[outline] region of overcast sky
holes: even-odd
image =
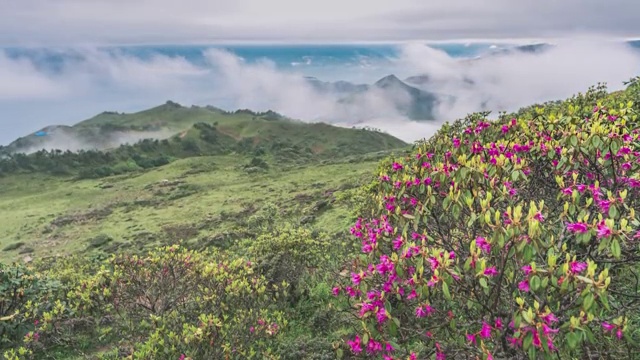
[[[640,1],[635,0],[354,0],[102,0],[0,0],[0,45],[100,43],[162,43],[242,40],[272,41],[391,41],[415,39],[436,40],[486,38],[548,38],[587,32],[616,37],[636,37],[640,35]]]
[[[432,91],[455,96],[456,102],[441,107],[439,120],[450,120],[479,109],[480,104],[489,104],[494,111],[512,109],[540,101],[565,98],[603,80],[615,89],[639,71],[640,53],[616,42],[599,43],[596,38],[640,38],[640,0],[253,0],[0,0],[0,145],[51,124],[72,124],[106,110],[131,112],[157,105],[169,99],[185,104],[208,104],[257,110],[275,110],[299,119],[314,120],[314,116],[351,120],[355,117],[334,108],[332,101],[320,97],[301,83],[302,73],[291,74],[275,68],[249,65],[232,56],[207,55],[209,63],[199,65],[181,57],[156,56],[146,59],[104,52],[97,45],[210,43],[247,41],[268,42],[393,42],[419,40],[401,45],[400,56],[384,63],[380,76],[402,70],[405,76],[427,74],[440,81]],[[469,67],[443,52],[425,46],[424,41],[452,41],[534,39],[546,40],[555,38],[572,38],[569,42],[542,55],[519,54],[480,61]],[[59,71],[50,71],[31,58],[12,58],[2,46],[57,46],[75,56],[63,57]],[[427,135],[434,126],[405,121],[403,130],[398,135]],[[377,100],[359,110],[384,113],[384,101]],[[335,68],[336,77],[348,81],[353,69]],[[378,127],[388,126],[399,130],[400,123],[384,118]],[[475,85],[471,90],[462,78],[472,79]]]

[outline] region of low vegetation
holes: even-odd
[[[609,94],[602,85],[566,100],[528,107],[490,122],[485,114],[474,114],[445,126],[433,137],[392,153],[367,155],[365,151],[334,159],[313,157],[301,162],[283,162],[265,142],[263,154],[232,151],[203,157],[186,156],[159,167],[101,179],[83,179],[37,170],[12,172],[0,180],[3,237],[2,254],[6,260],[29,256],[28,260],[4,264],[0,270],[0,346],[6,359],[86,358],[105,359],[302,359],[369,358],[392,359],[564,359],[628,359],[640,351],[639,300],[640,161],[640,81],[636,78],[625,91]],[[48,236],[51,249],[41,245]],[[26,247],[35,252],[19,255]]]

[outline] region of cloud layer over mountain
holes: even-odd
[[[104,111],[137,111],[163,103],[169,99],[184,104],[213,105],[227,109],[247,108],[257,111],[273,110],[295,118],[310,121],[325,121],[345,125],[358,124],[379,127],[408,141],[431,135],[441,121],[454,119],[484,108],[495,110],[513,110],[532,103],[564,98],[599,82],[607,82],[612,89],[621,88],[623,82],[640,71],[640,53],[623,44],[588,39],[560,42],[554,47],[539,53],[516,52],[473,60],[463,60],[452,58],[444,52],[418,43],[402,45],[398,56],[388,60],[368,80],[373,84],[381,73],[397,75],[401,79],[416,75],[428,75],[429,82],[411,85],[437,95],[440,102],[435,111],[436,123],[411,122],[397,110],[395,103],[404,97],[390,99],[389,95],[375,89],[347,104],[340,102],[341,96],[319,91],[299,72],[283,71],[268,61],[249,63],[228,52],[216,49],[206,50],[204,64],[196,64],[184,58],[156,55],[144,59],[118,52],[99,50],[91,47],[56,50],[63,55],[55,67],[45,66],[34,56],[28,58],[11,56],[0,50],[0,138],[0,145],[50,124],[72,124]],[[348,80],[364,76],[335,68],[336,77]]]

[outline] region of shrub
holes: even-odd
[[[12,243],[3,248],[2,251],[6,251],[4,252],[16,250],[24,246],[25,244],[24,242],[18,241],[19,242]]]
[[[633,322],[629,316],[638,312],[636,271],[640,258],[637,210],[640,204],[640,188],[637,110],[621,96],[591,104],[586,118],[584,104],[601,96],[592,91],[551,109],[534,108],[517,118],[503,117],[500,121],[489,122],[479,113],[443,127],[435,137],[418,145],[411,156],[384,162],[376,190],[377,209],[370,219],[359,219],[351,231],[362,243],[362,255],[355,260],[350,283],[334,289],[355,304],[352,308],[362,321],[359,332],[347,342],[352,355],[391,358],[499,357],[506,358],[569,357],[574,358],[631,356],[638,341],[631,338]]]
[[[280,296],[286,295],[286,284],[268,285],[263,278],[253,273],[252,264],[244,259],[226,259],[211,253],[187,251],[175,245],[151,252],[147,258],[129,257],[118,257],[114,271],[115,279],[113,293],[114,305],[135,322],[146,320],[151,322],[149,336],[145,342],[135,346],[133,357],[137,359],[178,358],[182,355],[193,359],[208,358],[230,358],[239,359],[271,357],[270,345],[286,324],[281,312],[272,309]]]

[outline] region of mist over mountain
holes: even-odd
[[[17,138],[55,124],[68,126],[106,110],[133,113],[164,103],[168,99],[184,105],[212,106],[225,111],[248,109],[257,112],[273,111],[288,117],[310,122],[322,122],[343,126],[369,126],[381,129],[406,141],[413,141],[433,134],[443,122],[450,121],[475,111],[511,111],[528,104],[560,99],[600,82],[606,82],[612,90],[620,89],[622,82],[637,74],[640,55],[637,43],[605,41],[589,38],[545,43],[504,44],[478,43],[427,44],[416,42],[388,45],[200,45],[43,48],[3,48],[0,52],[0,105],[2,110],[0,144],[8,144]],[[65,141],[67,148],[77,148],[72,141]],[[149,136],[139,128],[140,136]]]

